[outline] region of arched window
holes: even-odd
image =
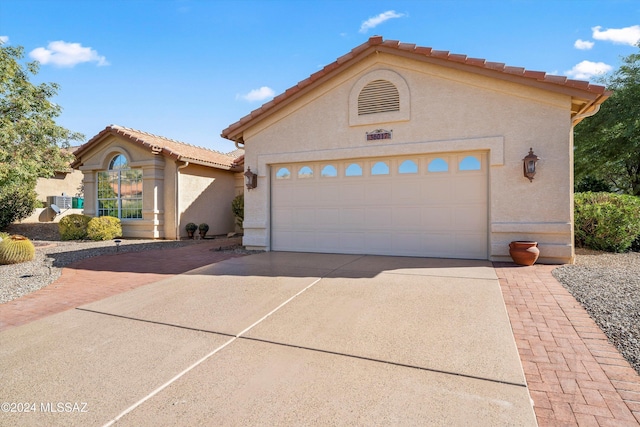
[[[111,216],[122,219],[142,219],[143,192],[142,169],[131,169],[126,156],[119,154],[112,158],[106,171],[98,172],[98,216]]]
[[[331,165],[327,165],[322,168],[321,175],[321,177],[337,177],[337,170],[335,166]]]
[[[278,170],[276,174],[276,179],[280,180],[283,179],[289,179],[291,175],[290,170],[284,167]]]
[[[382,162],[376,162],[371,168],[371,175],[388,175],[389,173],[389,167],[387,163],[380,161]]]
[[[355,163],[353,163],[348,166],[345,170],[345,176],[349,177],[362,176],[362,168],[359,164]]]
[[[440,158],[436,158],[432,160],[431,160],[428,166],[428,171],[431,172],[447,172],[448,170],[448,164],[444,159]]]
[[[304,166],[298,170],[298,178],[302,178],[303,179],[308,178],[312,178],[313,176],[313,171],[310,167],[306,166]]]
[[[481,170],[481,165],[480,161],[477,157],[473,156],[468,156],[466,157],[460,161],[459,165],[459,169],[460,171],[464,171]]]
[[[398,172],[401,174],[414,174],[418,173],[418,167],[417,163],[411,160],[405,160],[400,164],[398,168]]]

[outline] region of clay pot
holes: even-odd
[[[538,247],[538,243],[531,241],[514,241],[509,244],[509,252],[511,257],[515,263],[521,265],[530,266],[534,264],[538,258],[540,253]]]

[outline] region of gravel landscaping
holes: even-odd
[[[578,250],[576,264],[563,266],[554,270],[553,274],[563,285],[585,308],[589,314],[612,342],[640,375],[640,253],[634,252],[617,254],[582,250]]]

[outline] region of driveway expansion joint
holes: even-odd
[[[512,386],[527,388],[527,383],[517,383],[508,381],[489,378],[438,369],[403,363],[363,356],[335,351],[284,343],[275,341],[252,337],[238,336],[239,339],[258,342],[280,346],[322,353],[368,361],[401,367],[454,376],[483,381]]]

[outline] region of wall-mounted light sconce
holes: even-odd
[[[248,190],[253,189],[257,187],[257,174],[251,172],[250,167],[248,167],[246,172],[244,173],[245,179],[245,183]]]
[[[539,157],[533,153],[532,147],[529,152],[529,153],[523,160],[524,176],[532,182],[536,173],[536,164],[539,159]]]

